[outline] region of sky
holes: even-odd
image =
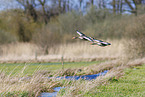
[[[0,11],[8,9],[18,8],[22,8],[22,6],[18,4],[15,0],[0,0],[1,1],[0,6]],[[77,9],[79,7],[79,3],[78,0],[70,0],[70,4],[73,5],[72,7]],[[83,4],[85,7],[86,2],[91,1],[89,0],[83,0],[84,2],[82,4],[82,9],[81,7],[82,13],[84,11],[85,13],[86,9],[87,8],[83,8]],[[109,3],[108,5],[109,1],[111,0],[105,0],[105,1],[107,4],[107,6],[106,7],[110,9],[112,9],[112,7]],[[94,4],[97,5],[97,0],[94,0]],[[129,7],[128,6],[124,6],[125,9],[129,9]],[[48,3],[51,5],[51,4],[49,1]],[[133,6],[135,7],[134,4]],[[84,9],[84,10],[83,11],[83,9]],[[127,12],[126,11],[126,13],[127,13]]]
[[[20,8],[20,4],[19,6],[18,3],[14,0],[0,0],[1,1],[0,6],[0,10],[12,9],[13,8]]]

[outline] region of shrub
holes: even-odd
[[[38,30],[38,32],[34,35],[33,36],[33,42],[40,46],[44,49],[45,53],[44,51],[45,54],[49,54],[48,49],[53,46],[58,45],[56,44],[61,43],[61,36],[58,32],[54,32],[48,31],[50,30],[46,27],[48,26],[44,27],[43,28]]]
[[[16,37],[10,33],[9,32],[5,32],[1,30],[0,31],[0,44],[4,44],[9,43],[16,41]]]
[[[27,19],[23,17],[18,14],[19,15],[17,15],[13,17],[12,16],[12,21],[10,22],[14,22],[13,23],[12,27],[13,31],[12,33],[16,33],[15,34],[18,38],[20,42],[30,42],[32,40],[32,36],[35,32],[36,28],[38,28],[38,26],[34,21],[30,19],[31,20],[27,20]]]
[[[74,12],[68,12],[70,13],[63,14],[58,17],[58,21],[60,28],[60,33],[64,33],[63,34],[67,33],[71,34],[77,30],[81,30],[85,29],[86,25],[85,18],[84,18],[82,13],[78,13],[73,11]]]
[[[145,56],[145,17],[144,19],[145,15],[140,15],[142,16],[136,17],[132,20],[132,23],[127,26],[126,29],[126,33],[125,35],[127,39],[125,42],[126,49],[126,53],[129,59],[130,58],[141,58]]]
[[[12,33],[16,38],[17,36],[18,41],[23,42],[30,42],[32,38],[33,33],[35,33],[36,28],[39,28],[38,24],[33,21],[33,19],[29,18],[29,19],[27,18],[22,10],[7,10],[9,11],[1,12],[0,15],[1,15],[0,20],[0,29],[1,29],[6,32],[9,32],[10,33],[10,37]]]
[[[124,38],[122,37],[125,31],[125,29],[124,31],[125,27],[129,24],[129,18],[131,17],[127,16],[111,16],[104,18],[104,20],[100,21],[96,21],[92,26],[91,24],[87,26],[87,28],[85,30],[86,33],[90,34],[90,36],[92,36],[105,39],[120,39]]]

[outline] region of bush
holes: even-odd
[[[45,52],[43,53],[48,54],[49,54],[48,49],[53,46],[58,45],[56,44],[61,43],[61,36],[58,32],[54,32],[48,31],[50,30],[46,27],[48,26],[44,27],[41,29],[39,29],[37,33],[33,35],[33,42],[38,45],[42,47],[43,48]]]
[[[144,19],[145,15],[141,15],[141,16],[136,17],[131,21],[133,22],[129,24],[126,28],[126,33],[125,35],[127,40],[125,42],[126,49],[126,53],[129,59],[130,58],[140,58],[145,57],[145,17]]]
[[[35,33],[36,28],[39,28],[38,24],[33,21],[33,19],[29,18],[29,19],[27,18],[22,10],[17,10],[19,11],[13,10],[7,10],[9,11],[1,12],[0,15],[1,15],[0,20],[0,29],[1,29],[6,32],[9,32],[10,36],[11,36],[12,33],[16,38],[17,36],[18,41],[23,42],[30,42],[32,38],[33,33]]]
[[[125,31],[125,27],[130,23],[130,18],[132,17],[126,16],[119,16],[121,15],[115,16],[111,15],[108,17],[107,18],[108,14],[105,19],[104,17],[104,20],[100,21],[97,20],[92,26],[91,24],[87,26],[87,28],[85,30],[86,33],[90,34],[90,36],[93,36],[97,38],[106,39],[120,39],[124,38],[122,37]]]
[[[58,17],[58,21],[60,28],[60,33],[64,33],[63,34],[67,33],[71,34],[77,30],[81,30],[85,29],[86,25],[86,23],[82,13],[78,13],[73,11],[74,12],[68,12],[70,13],[63,14]]]
[[[9,43],[16,41],[16,37],[10,33],[9,32],[5,32],[1,30],[0,31],[0,44],[4,44]]]
[[[19,15],[17,15],[13,17],[12,16],[12,21],[10,22],[14,22],[13,23],[12,27],[13,31],[12,33],[16,33],[15,34],[18,38],[20,42],[30,42],[32,40],[32,36],[35,32],[37,27],[38,28],[39,27],[32,19],[28,20],[26,18],[22,17],[18,14]]]

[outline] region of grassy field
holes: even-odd
[[[40,93],[45,92],[54,92],[53,88],[56,87],[60,86],[65,87],[64,89],[59,92],[58,96],[64,96],[62,97],[71,96],[87,96],[85,97],[92,96],[113,96],[127,96],[127,95],[131,96],[138,95],[136,96],[145,95],[143,94],[144,86],[144,75],[145,65],[141,66],[139,65],[144,64],[144,59],[139,59],[141,60],[137,60],[126,63],[122,63],[122,61],[120,60],[105,61],[83,62],[69,62],[64,63],[64,70],[62,73],[62,67],[61,63],[40,63],[42,64],[37,63],[13,64],[0,64],[0,88],[1,86],[0,93],[3,96],[25,97],[24,96],[28,97],[40,96]],[[53,75],[51,76],[56,76],[60,75],[61,76],[71,74],[71,75],[80,74],[93,74],[106,70],[111,70],[104,76],[99,77],[95,80],[89,81],[81,80],[75,81],[63,80],[49,79],[48,80],[48,76]],[[128,68],[133,67],[133,70]],[[81,67],[81,71],[77,71],[80,69]],[[135,67],[135,66],[139,66],[140,67]]]
[[[49,71],[53,71],[52,72],[57,70],[61,70],[62,68],[62,63],[58,62],[54,63],[25,63],[21,64],[23,63],[19,64],[20,63],[14,64],[0,64],[0,69],[1,71],[7,73],[5,74],[18,75],[16,74],[25,75],[31,75],[36,72],[41,71],[47,71],[45,70]],[[103,62],[104,61],[95,61],[91,62],[64,62],[64,69],[69,69],[67,68],[74,69],[84,67],[96,64]]]
[[[111,81],[108,82],[108,84],[102,85],[98,87],[96,87],[96,90],[95,88],[92,94],[91,93],[87,93],[83,96],[88,97],[95,97],[93,96],[98,97],[144,97],[145,95],[145,71],[144,73],[145,69],[145,65],[141,66],[135,67],[131,69],[126,69],[124,70],[125,74],[121,77],[119,79],[115,79],[115,78]]]
[[[95,66],[95,65],[88,66],[87,71],[88,69],[94,72],[96,72],[98,68],[101,70],[106,70],[106,67],[108,67],[109,71],[105,76],[101,76],[94,80],[90,81],[85,81],[81,80],[75,81],[70,84],[68,84],[68,87],[64,89],[59,92],[58,97],[61,96],[65,97],[70,96],[75,97],[73,96],[88,97],[116,97],[133,96],[137,97],[139,96],[143,96],[144,94],[145,87],[141,85],[144,85],[144,80],[145,74],[144,70],[145,70],[145,62],[144,58],[142,59],[132,60],[128,62],[124,63],[126,62],[119,60],[110,61],[102,63],[99,64]],[[96,71],[94,71],[92,69],[93,67]]]
[[[0,87],[1,87],[0,91],[0,95],[10,97],[8,96],[17,97],[32,97],[36,96],[36,97],[40,95],[40,93],[45,92],[52,92],[54,91],[53,88],[59,86],[63,86],[63,82],[55,80],[56,79],[48,79],[47,77],[50,75],[56,75],[56,73],[60,74],[62,69],[62,67],[61,63],[40,63],[42,64],[36,63],[29,63],[25,64],[0,64],[0,71],[1,69],[0,76]],[[96,64],[96,65],[102,62],[103,61],[96,61],[92,62],[65,62],[64,65],[64,75],[68,69],[69,68],[74,72],[73,70]],[[44,74],[45,73],[47,74]]]

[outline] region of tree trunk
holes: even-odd
[[[123,10],[122,9],[123,1],[121,0],[120,3],[120,14],[122,14]]]
[[[67,11],[69,11],[69,0],[67,2]]]
[[[66,0],[63,0],[63,13],[67,12],[66,11]]]
[[[128,5],[132,11],[132,14],[133,12],[136,16],[137,14],[137,7],[133,8],[133,7],[129,1],[127,0],[125,0],[125,1]],[[136,7],[136,4],[134,0],[133,1]]]
[[[91,4],[94,5],[94,0],[91,0]]]
[[[48,20],[47,22],[48,18],[47,20],[47,14],[45,9],[45,5],[46,1],[44,0],[43,1],[39,0],[40,5],[41,3],[43,14],[43,16],[45,24],[47,24]]]
[[[62,10],[61,9],[61,0],[58,0],[59,6],[58,4],[59,12],[60,14]]]
[[[113,14],[116,15],[116,0],[113,0],[112,4],[113,6]]]

